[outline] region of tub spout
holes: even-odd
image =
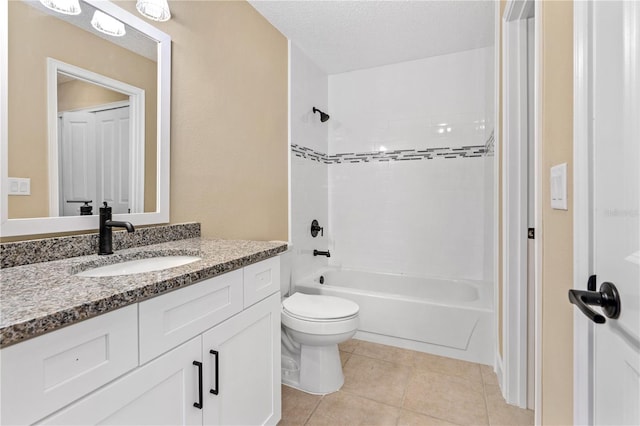
[[[314,249],[313,254],[315,256],[325,256],[329,258],[330,257],[330,253],[329,250],[325,251],[321,251],[317,250]]]

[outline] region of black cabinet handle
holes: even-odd
[[[218,351],[212,350],[210,350],[210,354],[215,356],[214,371],[215,373],[214,388],[210,389],[210,393],[218,396],[219,390],[219,355]]]
[[[198,367],[198,374],[199,384],[198,388],[199,392],[199,402],[194,402],[193,406],[199,409],[202,409],[203,405],[203,382],[202,363],[197,361],[193,361],[193,365]]]
[[[621,308],[619,294],[614,284],[607,282],[603,282],[598,291],[569,290],[568,294],[570,302],[575,305],[590,319],[596,323],[601,324],[607,322],[604,316],[593,311],[588,305],[601,306],[604,313],[608,318],[615,319],[619,317]],[[591,278],[588,286],[593,285]]]

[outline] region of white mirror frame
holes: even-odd
[[[147,213],[119,214],[114,215],[114,220],[128,221],[135,225],[169,223],[170,157],[170,93],[171,71],[171,40],[170,36],[116,5],[105,0],[82,0],[94,7],[112,16],[156,41],[158,45],[158,71],[157,80],[158,84],[157,123],[157,182],[156,211]],[[0,0],[0,158],[0,178],[1,182],[0,203],[0,237],[56,233],[75,231],[98,230],[99,218],[97,214],[90,216],[49,217],[12,219],[8,217],[8,56],[8,0]]]

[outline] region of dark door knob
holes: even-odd
[[[615,285],[609,282],[605,282],[601,284],[599,291],[588,291],[571,289],[568,293],[570,302],[578,307],[588,318],[597,323],[601,324],[606,322],[605,317],[592,310],[588,305],[600,306],[604,314],[609,318],[614,319],[618,318],[620,314],[621,306],[619,294]],[[595,276],[591,276],[589,280],[588,288],[595,288]]]

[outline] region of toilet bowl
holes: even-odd
[[[281,313],[282,329],[282,383],[309,393],[318,394],[325,394],[337,391],[342,387],[344,380],[338,345],[354,336],[359,324],[359,306],[350,300],[329,296],[296,293],[283,300]]]

